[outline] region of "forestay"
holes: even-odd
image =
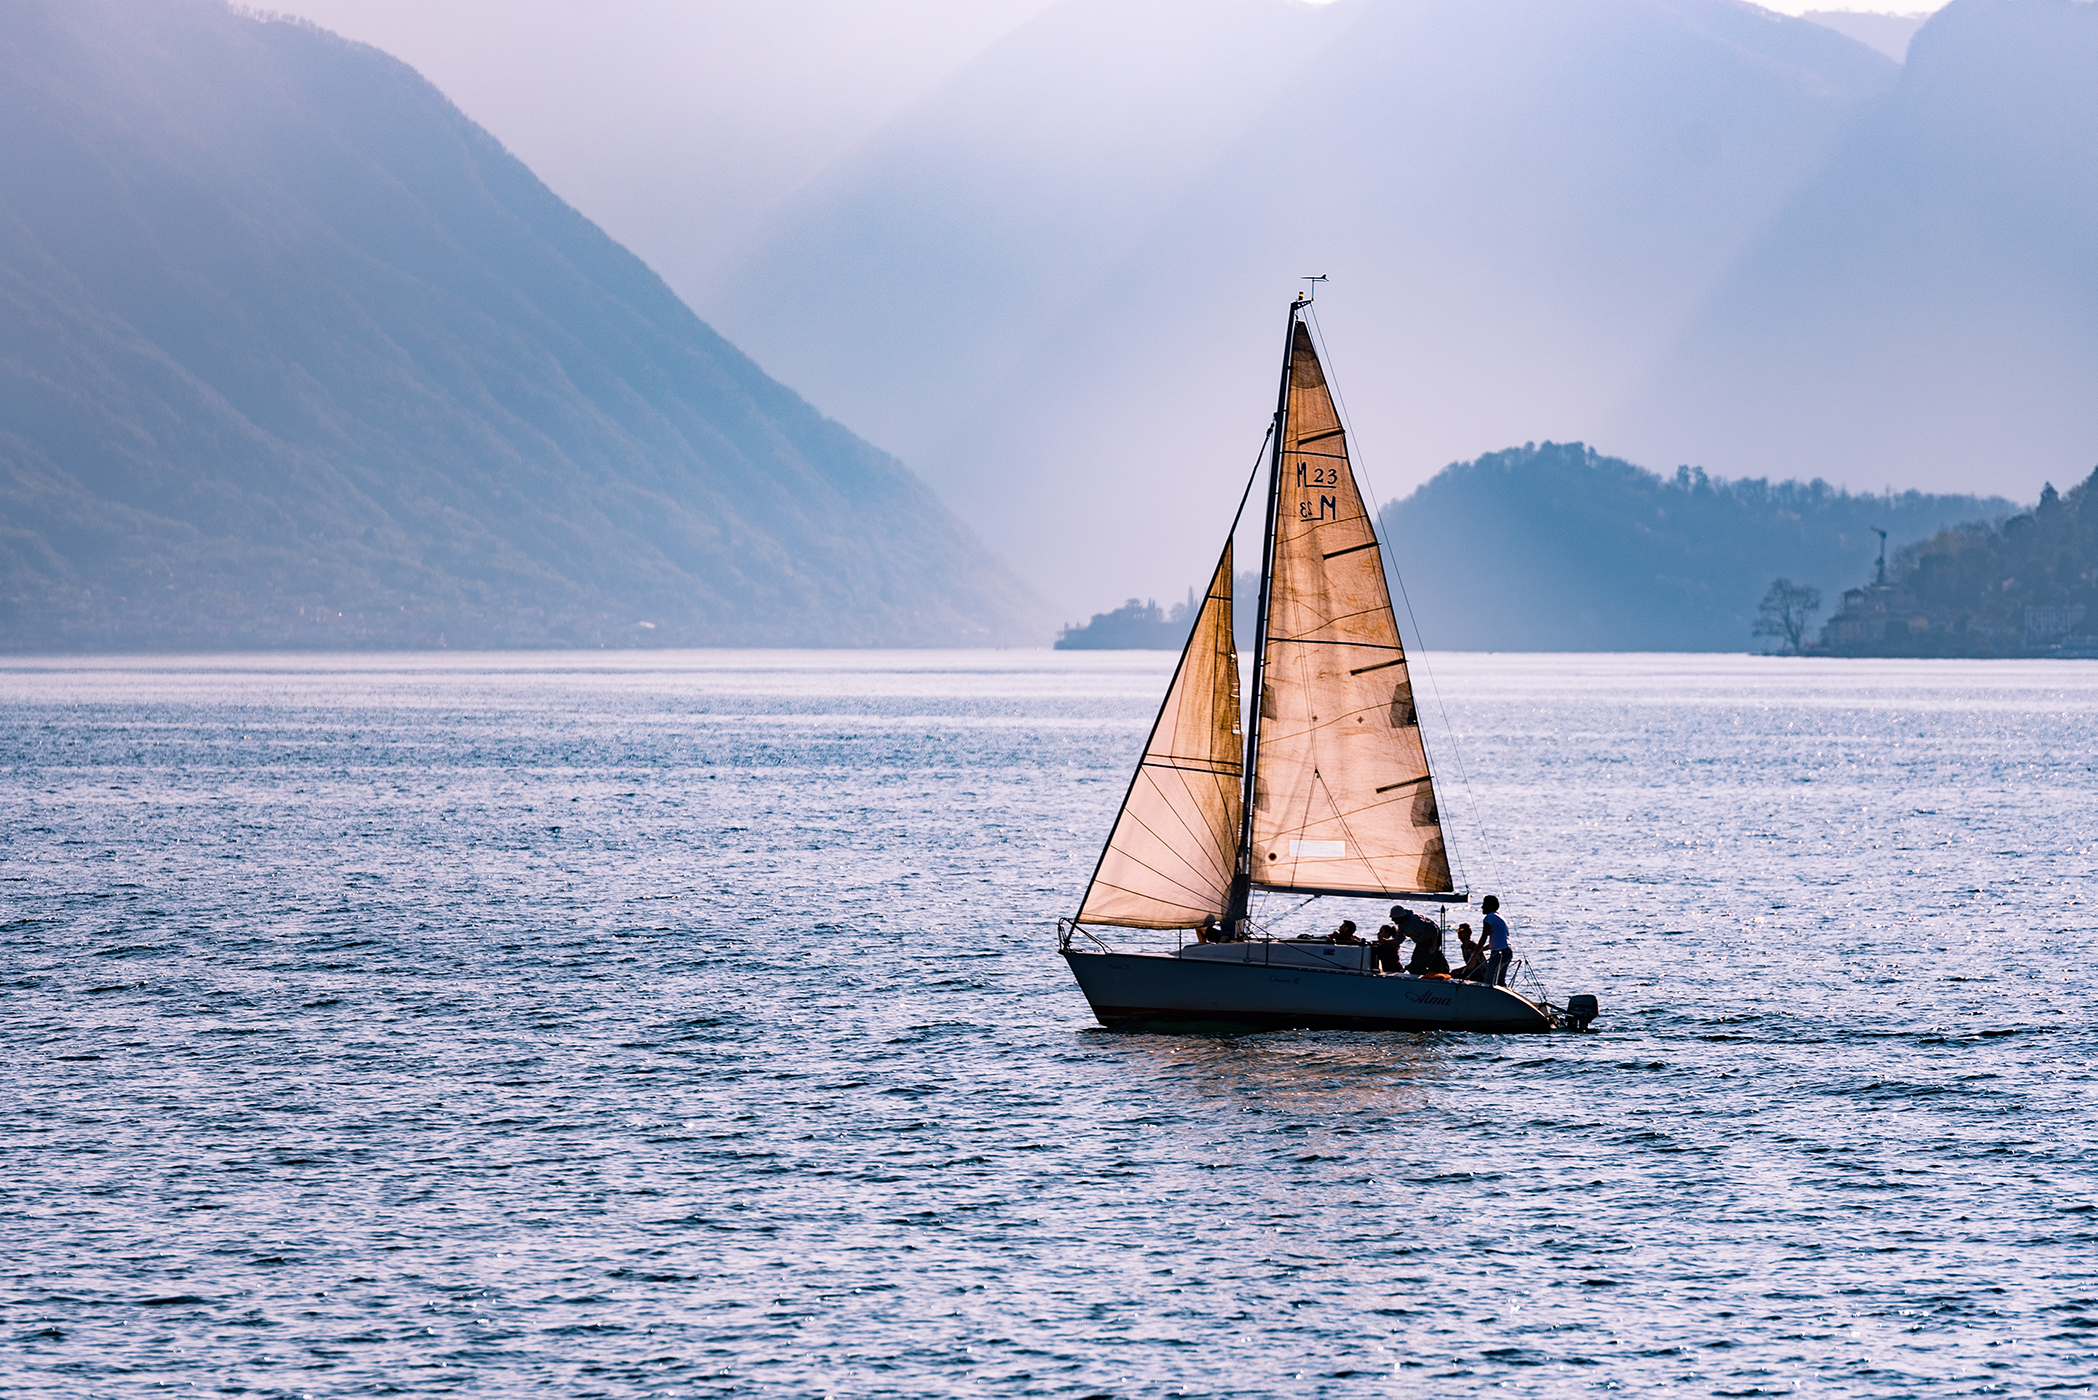
[[[1187,928],[1226,912],[1241,826],[1242,748],[1237,661],[1232,628],[1232,550],[1227,543],[1136,773],[1077,917],[1080,922],[1147,928]]]
[[[1300,320],[1294,328],[1277,504],[1251,833],[1251,883],[1270,889],[1372,895],[1450,892],[1452,884],[1438,807],[1376,533],[1353,477],[1344,432],[1308,331]]]

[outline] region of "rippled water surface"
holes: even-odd
[[[1113,1035],[1094,1027],[1054,948],[1053,919],[1075,906],[1171,662],[1159,654],[688,654],[0,663],[0,1310],[0,1390],[13,1395],[1118,1396],[1711,1394],[1967,1395],[2087,1388],[2098,1369],[2098,1158],[2094,1158],[2098,663],[1784,662],[1743,657],[1439,657],[1445,800],[1474,889],[1503,893],[1522,949],[1553,990],[1601,997],[1600,1033],[1527,1038],[1411,1034]],[[1362,912],[1328,903],[1290,915],[1286,932]]]

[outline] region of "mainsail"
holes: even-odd
[[[1376,533],[1351,472],[1345,434],[1306,326],[1298,319],[1293,330],[1278,478],[1250,840],[1250,883],[1267,889],[1375,896],[1450,892],[1453,888],[1434,789]]]
[[[1242,740],[1239,719],[1239,685],[1232,625],[1232,549],[1227,542],[1134,778],[1079,912],[1078,922],[1149,928],[1188,928],[1226,912],[1241,832]]]

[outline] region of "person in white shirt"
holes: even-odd
[[[1504,985],[1508,969],[1512,959],[1509,927],[1498,912],[1500,905],[1497,896],[1488,894],[1484,897],[1481,905],[1483,913],[1482,923],[1487,955],[1482,981],[1491,986]]]

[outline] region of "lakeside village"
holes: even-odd
[[[1839,608],[1816,630],[1813,623],[1822,606],[1820,589],[1783,578],[1774,579],[1758,608],[1751,635],[1771,639],[1781,654],[1851,657],[2046,657],[2098,660],[2098,468],[2064,495],[2048,484],[2034,509],[2003,518],[1965,523],[1897,549],[1890,563],[1884,532],[1872,582],[1844,591]],[[1169,611],[1135,599],[1082,625],[1064,627],[1057,649],[1179,649],[1195,613],[1193,594]]]
[[[1759,614],[1756,633],[1791,642],[1787,649],[1806,655],[1912,657],[2051,657],[2098,660],[2098,468],[2064,496],[2048,484],[2034,509],[1996,521],[1966,523],[1900,549],[1890,570],[1883,541],[1873,583],[1844,591],[1840,605],[1810,644],[1783,621],[1773,627],[1772,608],[1788,581],[1775,580]]]
[[[1934,657],[2051,656],[2069,659],[2098,659],[2098,638],[2084,626],[2090,611],[2087,603],[2024,606],[2015,621],[1980,613],[1932,611],[1911,588],[1886,581],[1883,570],[1875,583],[1844,591],[1841,608],[1824,623],[1819,640],[1799,649],[1805,655]]]

